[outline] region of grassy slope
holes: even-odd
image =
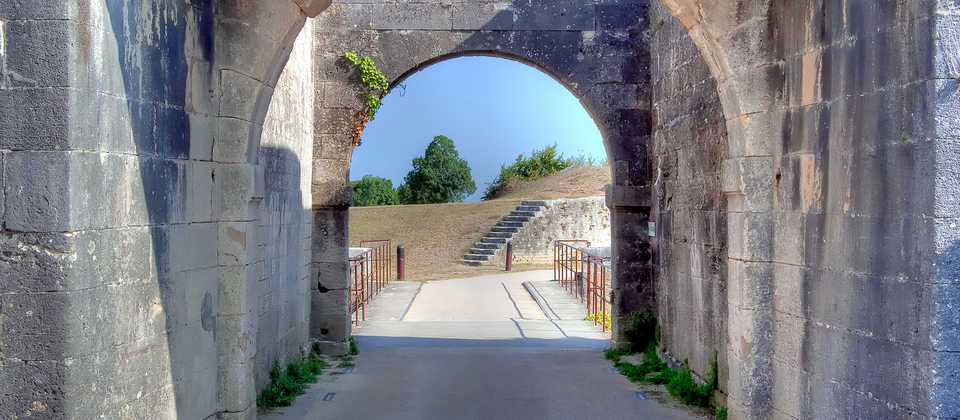
[[[609,167],[597,168],[576,168],[533,182],[513,185],[505,196],[497,200],[475,203],[450,203],[446,204],[368,207],[355,207],[350,209],[350,246],[358,246],[362,240],[392,239],[395,244],[404,244],[407,255],[407,279],[419,281],[468,276],[491,271],[501,271],[502,267],[485,266],[473,267],[460,264],[463,254],[488,231],[502,217],[519,205],[521,200],[579,197],[602,195],[602,187],[611,181]]]
[[[603,167],[595,167],[573,168],[535,181],[514,183],[508,186],[506,192],[498,199],[541,200],[598,196],[604,195],[603,187],[611,182],[611,169],[608,165]]]

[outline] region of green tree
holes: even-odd
[[[504,193],[511,182],[520,181],[532,181],[572,167],[576,162],[572,159],[566,159],[556,151],[557,145],[555,144],[538,150],[534,150],[530,157],[526,159],[521,153],[510,166],[501,165],[501,171],[498,177],[486,190],[483,199],[488,200],[495,199]]]
[[[393,187],[392,181],[387,179],[370,175],[366,175],[359,181],[352,182],[354,193],[354,206],[367,206],[396,205],[400,203],[397,192]]]
[[[404,184],[399,187],[399,193],[402,204],[422,204],[455,202],[460,201],[476,191],[476,186],[471,175],[471,170],[466,161],[460,158],[453,141],[446,136],[436,136],[428,146],[423,157],[413,158],[413,168],[405,177]]]

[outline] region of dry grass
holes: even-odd
[[[362,240],[392,239],[395,245],[400,244],[405,245],[407,257],[407,280],[422,281],[470,276],[504,270],[502,266],[468,266],[461,263],[463,255],[504,216],[525,200],[537,200],[594,196],[603,194],[602,187],[610,181],[610,167],[594,168],[571,169],[540,180],[514,185],[504,198],[478,203],[454,203],[427,205],[356,207],[350,209],[350,246],[358,246]],[[516,265],[515,271],[549,268],[549,266],[524,266]]]
[[[517,182],[509,184],[506,189],[506,193],[501,196],[498,200],[544,200],[564,198],[577,198],[604,195],[603,187],[611,182],[611,166],[595,167],[572,168],[538,180],[526,182]]]
[[[465,252],[486,233],[501,218],[520,204],[520,200],[498,200],[478,203],[449,203],[445,204],[367,207],[356,207],[350,209],[350,241],[352,246],[358,246],[361,240],[390,239],[405,246],[407,262],[407,279],[419,281],[470,275],[503,268],[491,267],[471,267],[460,263]]]

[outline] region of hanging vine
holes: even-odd
[[[389,81],[382,71],[377,68],[373,60],[368,56],[360,56],[356,51],[348,51],[343,55],[349,62],[353,63],[359,74],[361,83],[370,90],[365,99],[364,104],[364,109],[360,110],[357,115],[357,120],[354,124],[353,129],[353,145],[358,147],[361,143],[361,135],[367,124],[374,119],[377,112],[382,104],[382,98],[389,90]]]

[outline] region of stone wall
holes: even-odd
[[[604,197],[590,197],[586,198],[547,200],[545,206],[510,239],[513,246],[514,264],[552,264],[554,257],[554,240],[577,239],[590,241],[593,246],[609,247],[611,242],[610,213]],[[498,253],[495,261],[502,263],[505,256],[505,248]]]
[[[653,160],[655,165],[654,204],[653,216],[656,225],[658,319],[660,323],[663,352],[677,360],[688,360],[692,369],[705,378],[715,358],[720,362],[722,390],[726,388],[727,253],[727,199],[721,191],[721,169],[728,150],[726,127],[715,80],[684,26],[659,3],[651,5],[651,77],[653,109]]]
[[[213,205],[214,170],[208,133],[191,136],[211,126],[213,106],[205,85],[213,54],[209,38],[212,9],[173,2],[134,7],[122,2],[5,2],[0,3],[4,48],[3,81],[0,90],[0,148],[10,150],[4,158],[5,208],[2,259],[0,263],[2,389],[0,393],[0,417],[176,417],[202,418],[217,411],[217,355],[215,337],[219,291],[217,210]]]
[[[947,65],[957,61],[936,56],[936,47],[956,50],[956,2],[942,3],[938,14],[934,2],[814,1],[739,1],[716,4],[683,0],[661,1],[686,29],[716,81],[730,143],[719,186],[727,197],[727,238],[726,347],[728,403],[735,418],[950,418],[959,415],[955,397],[944,397],[946,388],[957,389],[956,318],[944,315],[956,307],[956,194],[942,180],[956,180],[954,118],[958,94]],[[694,286],[679,301],[669,288],[660,308],[717,295]],[[696,218],[680,226],[675,215],[659,228],[702,236]],[[688,69],[682,77],[702,78],[697,58],[677,57],[671,66]],[[677,357],[694,359],[711,350],[666,342]],[[674,115],[681,115],[713,102],[710,94],[692,94],[696,101]],[[654,103],[667,102],[676,89],[654,90]],[[688,200],[715,193],[708,188],[679,193]],[[664,287],[680,274],[662,267]],[[708,141],[718,137],[705,129],[696,135]],[[666,18],[663,28],[682,27]],[[661,254],[662,265],[673,259]],[[667,249],[661,234],[661,253]]]
[[[313,145],[313,96],[309,93],[314,90],[312,74],[312,22],[308,21],[294,44],[288,61],[277,83],[264,123],[258,162],[263,171],[264,195],[257,221],[257,248],[254,265],[257,281],[257,313],[258,317],[256,382],[259,389],[269,380],[269,371],[276,360],[282,365],[293,357],[299,357],[309,341],[310,302],[309,298],[310,282],[309,272],[312,226],[312,197],[311,192]]]
[[[933,92],[936,106],[934,139],[936,154],[934,185],[934,230],[932,239],[935,253],[933,280],[928,283],[932,300],[932,385],[929,391],[929,399],[932,413],[942,418],[960,418],[960,398],[956,397],[960,384],[960,315],[960,254],[960,235],[958,229],[960,214],[960,145],[960,47],[960,2],[948,0],[937,0],[936,5],[933,68],[932,80],[928,82],[927,95]]]
[[[204,2],[162,1],[43,2],[0,0],[0,149],[3,191],[0,209],[0,378],[0,418],[199,418],[255,415],[254,360],[282,355],[306,344],[304,235],[311,219],[303,212],[309,202],[310,167],[312,130],[312,98],[296,98],[309,81],[310,63],[297,58],[291,74],[278,86],[269,61],[241,57],[255,45],[274,56],[286,31],[297,35],[305,17],[294,2],[272,2],[269,11]],[[288,107],[260,129],[274,86]],[[296,47],[297,57],[310,56],[309,34]],[[245,76],[261,82],[242,84],[235,64],[243,64]],[[245,28],[242,33],[229,28],[236,23]],[[267,133],[261,150],[260,131]]]

